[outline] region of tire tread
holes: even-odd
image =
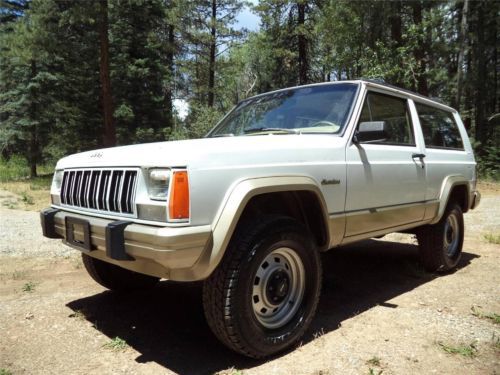
[[[437,224],[424,226],[417,231],[417,236],[419,247],[420,260],[425,269],[430,272],[447,272],[456,267],[456,264],[452,266],[448,265],[442,248],[444,227],[447,218],[450,212],[457,209],[460,213],[461,229],[462,232],[458,250],[461,254],[463,241],[463,220],[461,208],[458,204],[452,202],[448,206],[440,221]],[[459,256],[456,263],[460,260],[460,256]]]
[[[256,236],[261,235],[269,228],[297,228],[298,223],[287,217],[270,215],[262,220],[258,225],[241,225],[239,230],[234,235],[220,264],[210,277],[204,282],[203,293],[203,304],[207,323],[217,338],[224,344],[233,350],[246,356],[254,358],[263,358],[269,354],[257,350],[246,342],[245,338],[241,337],[235,326],[235,318],[231,312],[230,305],[236,291],[236,282],[243,258],[246,254],[245,249],[249,249]],[[318,302],[320,293],[318,291],[314,303],[314,312]],[[319,276],[321,279],[321,267],[319,267]]]

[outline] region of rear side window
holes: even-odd
[[[431,148],[457,149],[462,150],[464,149],[462,139],[457,125],[452,114],[453,113],[417,103],[415,103],[421,125],[426,147]]]
[[[399,98],[377,93],[368,92],[361,114],[359,122],[374,121],[384,121],[387,123],[389,130],[388,138],[381,143],[385,144],[411,146],[415,145],[411,120],[406,100]]]

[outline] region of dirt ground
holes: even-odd
[[[442,276],[425,273],[417,262],[417,247],[412,236],[396,234],[328,252],[323,256],[325,277],[317,316],[302,342],[294,349],[265,361],[249,360],[233,353],[220,344],[211,333],[203,317],[200,285],[164,282],[149,292],[120,295],[109,292],[93,282],[83,268],[77,251],[65,248],[58,240],[49,240],[42,237],[37,213],[11,208],[14,204],[0,204],[0,374],[207,374],[211,373],[238,374],[500,374],[500,193],[497,186],[484,186],[481,206],[466,215],[466,237],[462,262],[456,272]],[[20,197],[1,191],[0,197],[13,202]]]

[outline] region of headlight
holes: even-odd
[[[60,191],[63,179],[64,170],[56,170],[53,176],[52,185],[52,190],[55,190]]]
[[[167,199],[170,180],[171,173],[170,169],[160,169],[155,168],[148,171],[148,190],[149,198],[155,200],[159,200],[166,201]]]

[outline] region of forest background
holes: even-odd
[[[0,181],[51,173],[56,160],[65,155],[91,149],[136,143],[201,137],[230,109],[240,100],[257,93],[302,84],[360,78],[382,79],[386,82],[436,98],[459,110],[474,144],[481,178],[499,180],[500,152],[500,72],[499,58],[500,2],[463,0],[447,1],[406,1],[262,0],[250,2],[233,0],[0,0]],[[260,18],[259,26],[251,31],[244,28],[236,21],[241,12],[249,10]]]

